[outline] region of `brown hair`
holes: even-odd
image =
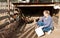
[[[43,11],[47,14],[50,14],[50,11],[49,10],[45,10]]]

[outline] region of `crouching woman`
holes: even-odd
[[[46,33],[49,34],[52,32],[53,26],[53,21],[51,16],[50,15],[50,11],[46,10],[43,12],[43,14],[44,16],[40,19],[39,20],[37,23],[38,26],[41,27],[44,32],[48,32]]]

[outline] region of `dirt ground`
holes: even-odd
[[[17,30],[12,38],[60,38],[60,26],[56,24],[54,25],[54,29],[51,34],[48,35],[47,33],[43,36],[42,37],[38,37],[35,32],[34,26],[33,26],[29,24],[28,23],[25,27],[24,32],[22,31],[21,30],[23,27],[21,29],[17,28],[19,29]]]

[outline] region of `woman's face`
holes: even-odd
[[[48,17],[47,16],[49,15],[44,12],[44,14],[43,12],[44,16]]]

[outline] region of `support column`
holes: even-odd
[[[58,21],[58,25],[60,25],[60,3],[56,3],[54,6],[54,9],[59,9],[59,11],[58,14],[59,12],[58,17],[59,17]]]
[[[10,16],[10,0],[7,0],[8,6],[8,13]]]
[[[8,17],[9,20],[9,24],[10,22],[10,0],[7,0],[8,6],[8,11],[9,19]]]
[[[59,10],[59,14],[58,25],[60,25],[60,8]]]

